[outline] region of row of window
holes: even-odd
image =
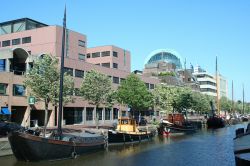
[[[25,96],[26,89],[23,85],[13,84],[13,91],[12,89],[13,96]],[[7,91],[8,87],[8,84],[2,83],[0,83],[0,95],[8,95]]]
[[[205,88],[201,88],[200,91],[203,92],[211,92],[216,93],[216,90],[215,89]]]
[[[103,68],[104,67],[110,68],[110,63],[100,63],[102,64],[98,63],[96,64],[94,64],[100,66],[100,64]],[[118,69],[118,64],[117,63],[113,63],[113,68]]]
[[[22,38],[17,38],[15,39],[2,41],[2,45],[0,41],[0,47],[3,46],[1,47],[6,47],[12,45],[17,45],[21,44],[21,41],[22,41],[22,44],[31,43],[31,37],[30,36],[28,37],[23,37],[22,40],[20,39]]]
[[[94,114],[93,115],[94,108],[92,107],[87,107],[86,110],[86,119],[87,121],[91,121],[95,118],[93,116]],[[104,115],[105,120],[110,120],[111,116],[110,118],[111,113],[111,109],[107,108],[105,108],[105,117]],[[97,119],[102,120],[103,120],[102,112],[103,110],[104,109],[100,108],[96,110],[96,114],[97,114],[99,118]],[[117,108],[113,108],[113,119],[118,119],[118,110]]]
[[[200,85],[209,85],[216,86],[216,83],[209,81],[199,81]]]
[[[99,52],[89,53],[87,54],[87,58],[92,58],[103,57],[110,56],[111,52],[109,51],[102,51],[104,52]],[[113,51],[113,53],[112,51],[113,55],[112,53],[113,57],[118,57],[118,52]]]

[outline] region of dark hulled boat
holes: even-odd
[[[117,144],[121,144],[138,142],[147,141],[152,139],[152,137],[154,137],[156,132],[154,131],[148,131],[146,127],[143,131],[143,129],[138,129],[137,125],[136,124],[136,120],[131,118],[125,117],[123,117],[118,119],[118,123],[117,128],[116,130],[109,130],[108,133],[108,143],[112,145]]]
[[[225,120],[222,118],[214,115],[214,116],[209,117],[207,120],[207,128],[218,129],[216,128],[221,128],[225,127]]]
[[[76,158],[77,155],[99,150],[104,148],[104,140],[102,136],[96,134],[84,133],[77,133],[63,134],[59,137],[53,136],[46,138],[37,135],[22,131],[14,131],[9,134],[9,141],[11,145],[12,150],[15,156],[18,160],[25,161],[53,160],[71,158]]]
[[[192,133],[196,131],[196,128],[192,125],[188,123],[177,124],[171,123],[166,120],[163,120],[160,124],[158,128],[158,134],[162,135],[177,134],[187,134]]]
[[[64,71],[63,73],[64,65],[65,40],[66,22],[66,9],[65,7],[62,45],[61,66],[60,83],[59,106],[58,127],[57,132],[52,133],[49,137],[45,137],[45,131],[44,136],[40,136],[39,133],[34,132],[31,130],[26,130],[22,129],[10,132],[8,136],[9,141],[13,152],[15,156],[18,160],[30,161],[51,160],[55,160],[69,158],[74,158],[78,155],[84,154],[85,153],[94,151],[104,149],[105,145],[105,141],[104,136],[98,134],[84,133],[85,132],[79,133],[63,133],[61,127],[62,122],[62,118],[63,86],[63,79]]]

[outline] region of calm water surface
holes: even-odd
[[[191,135],[171,136],[169,138],[160,136],[156,136],[154,140],[149,142],[145,142],[137,145],[121,146],[110,147],[107,149],[96,153],[80,156],[76,159],[62,160],[61,161],[30,163],[16,161],[15,156],[1,157],[0,160],[0,166],[39,166],[43,165],[64,166],[139,166],[193,166],[234,166],[235,164],[233,152],[233,143],[232,141],[235,136],[235,129],[241,127],[246,127],[246,124],[241,124],[214,130],[203,130]]]

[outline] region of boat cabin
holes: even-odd
[[[185,121],[184,115],[180,113],[173,113],[175,114],[170,114],[168,115],[168,119],[167,120],[172,123],[179,125],[182,125]]]
[[[122,117],[118,119],[118,123],[117,128],[118,131],[133,132],[137,132],[136,124],[136,120],[128,117]]]

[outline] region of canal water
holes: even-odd
[[[40,166],[44,165],[63,166],[162,166],[226,166],[234,166],[235,162],[233,152],[233,139],[235,136],[235,129],[242,127],[246,127],[246,124],[240,124],[215,130],[201,130],[194,134],[190,135],[183,135],[166,137],[160,136],[156,136],[152,141],[139,144],[122,146],[114,146],[100,152],[80,156],[76,159],[72,159],[56,161],[51,161],[53,162],[46,161],[34,163],[29,163],[16,161],[15,156],[0,157],[0,166]]]

